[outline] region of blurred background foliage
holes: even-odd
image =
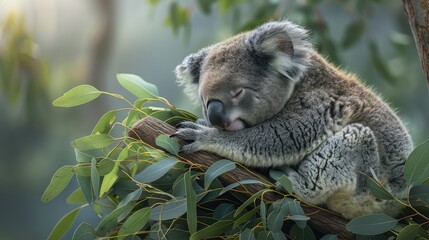
[[[289,19],[307,27],[318,50],[331,61],[348,71],[355,73],[395,108],[408,127],[416,144],[429,136],[429,125],[428,88],[425,82],[415,47],[401,1],[377,0],[290,0],[286,1],[266,0],[138,0],[118,1],[110,0],[76,1],[34,0],[0,0],[0,182],[0,187],[3,193],[0,200],[3,216],[0,220],[0,239],[45,239],[58,219],[74,207],[65,205],[66,192],[48,204],[42,204],[39,199],[51,176],[58,167],[74,161],[70,141],[88,133],[102,113],[116,106],[108,98],[101,98],[83,107],[72,109],[56,109],[51,106],[51,101],[73,86],[84,83],[92,84],[101,90],[116,92],[128,96],[127,92],[122,92],[115,80],[115,74],[124,72],[136,74],[157,85],[161,96],[167,97],[175,106],[199,113],[199,108],[191,104],[174,82],[173,69],[186,55],[238,33],[252,28],[271,19]],[[97,218],[95,213],[88,211],[78,216],[89,223]]]

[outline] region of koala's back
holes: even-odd
[[[304,93],[313,91],[317,94],[323,94],[328,98],[331,103],[330,109],[339,121],[334,123],[334,132],[349,124],[358,123],[370,128],[374,134],[380,160],[381,170],[379,178],[386,183],[388,188],[398,195],[401,195],[405,187],[405,181],[403,177],[403,172],[404,162],[412,150],[413,146],[411,138],[409,134],[399,118],[389,106],[368,88],[359,82],[355,76],[341,71],[334,67],[315,52],[311,59],[314,63],[303,77],[302,81],[296,85],[294,93],[291,97],[290,102],[292,103]],[[313,104],[310,99],[309,108]]]

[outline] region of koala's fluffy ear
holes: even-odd
[[[254,53],[256,58],[262,61],[269,61],[270,66],[283,75],[295,82],[299,81],[299,80],[309,65],[312,48],[307,32],[305,29],[289,21],[283,21],[279,22],[270,22],[262,25],[250,33],[245,44],[249,50]]]
[[[198,101],[198,87],[201,67],[204,59],[208,52],[208,48],[203,48],[199,52],[191,54],[184,59],[182,63],[175,68],[175,72],[178,84],[184,87],[184,91],[193,101]]]

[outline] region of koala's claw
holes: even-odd
[[[199,151],[198,145],[194,143],[190,143],[190,144],[185,145],[180,148],[180,152],[182,153],[189,154]]]

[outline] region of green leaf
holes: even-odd
[[[293,187],[291,182],[287,177],[286,175],[282,175],[278,180],[278,181],[288,193],[293,193]]]
[[[96,197],[95,196],[92,189],[91,179],[90,177],[82,176],[78,176],[77,174],[76,178],[80,187],[81,190],[85,198],[88,203],[92,203],[94,202]]]
[[[65,165],[57,170],[54,174],[50,182],[42,196],[41,199],[42,202],[47,202],[51,200],[60,194],[65,188],[69,183],[71,179],[73,176],[73,166],[69,165]]]
[[[338,240],[338,237],[336,235],[330,234],[328,234],[324,236],[319,240]]]
[[[119,165],[120,167],[122,161],[128,156],[128,151],[130,151],[126,148],[125,148],[123,149],[122,149],[115,164],[112,169],[111,172],[104,176],[100,189],[99,197],[101,198],[104,194],[108,192],[119,177],[120,172],[119,171]]]
[[[296,225],[295,225],[291,228],[290,235],[296,237],[293,239],[298,240],[316,240],[314,234],[311,229],[307,226],[304,228],[303,229],[299,227]]]
[[[140,197],[142,193],[142,189],[140,188],[138,188],[138,189],[130,193],[124,197],[118,205],[117,208],[121,207],[126,205],[132,201],[137,201]]]
[[[231,160],[221,159],[223,160],[219,160],[214,163],[209,167],[204,175],[204,189],[208,189],[212,181],[217,177],[221,175],[226,172],[233,170],[236,166],[234,162],[230,161]]]
[[[375,214],[371,214],[358,217],[353,219],[346,225],[346,229],[351,232],[355,234],[366,235],[375,235],[383,233],[391,229],[396,226],[398,220],[394,219],[386,214],[379,213]]]
[[[263,230],[263,231],[258,232],[257,235],[256,240],[274,240],[272,236],[272,232]]]
[[[419,239],[419,237],[423,238],[428,239],[429,236],[427,231],[417,224],[410,224],[412,225],[408,225],[401,230],[397,236],[396,240],[404,240],[415,239]]]
[[[236,228],[247,221],[251,218],[258,212],[259,208],[257,207],[255,207],[255,208],[247,212],[235,220],[232,229]]]
[[[413,186],[421,184],[425,180],[429,177],[429,139],[417,146],[417,147],[413,150],[405,163],[404,175],[408,183]]]
[[[110,190],[113,185],[117,180],[119,176],[119,169],[120,161],[116,161],[114,166],[111,172],[108,174],[104,176],[100,189],[99,196],[100,198],[106,193]]]
[[[268,215],[267,224],[269,229],[273,232],[280,232],[283,225],[283,219],[284,215],[280,209],[279,209],[272,212]]]
[[[231,220],[220,220],[213,224],[208,226],[209,227],[204,228],[190,236],[190,240],[208,239],[209,238],[216,237],[223,234],[225,231],[230,230],[235,221]]]
[[[131,203],[124,206],[117,208],[101,220],[96,230],[97,237],[98,236],[106,236],[111,230],[119,225],[118,220],[119,216],[125,213],[127,214],[134,208],[135,204],[136,203]]]
[[[245,230],[241,232],[239,236],[239,240],[256,240],[256,239],[251,229],[247,228]]]
[[[267,215],[266,206],[264,202],[265,201],[261,201],[260,206],[260,213],[262,225],[265,231],[267,228]]]
[[[177,200],[171,200],[166,202],[166,203],[158,205],[152,209],[150,217],[150,220],[161,221],[177,218],[181,216],[186,213],[187,209],[187,203],[186,198],[182,198],[178,197]]]
[[[67,198],[66,200],[67,204],[78,204],[85,203],[86,201],[86,200],[81,189],[79,188],[78,188],[70,194]]]
[[[372,178],[368,176],[366,176],[366,185],[370,190],[376,198],[388,200],[393,199],[393,197],[379,182]]]
[[[89,85],[79,85],[64,93],[64,95],[54,100],[53,105],[57,107],[71,107],[81,105],[91,101],[95,99],[103,93],[94,87]]]
[[[98,162],[97,170],[100,176],[104,176],[111,172],[115,164],[115,162],[113,160],[105,158]],[[76,175],[83,176],[91,176],[91,165],[89,164],[77,164],[79,165],[75,165],[73,170]]]
[[[233,204],[229,203],[220,203],[215,209],[213,213],[213,218],[217,219],[219,220],[228,218],[234,212],[235,208]]]
[[[100,188],[100,176],[97,170],[96,163],[97,163],[95,158],[93,158],[91,164],[91,180],[93,192],[95,196],[97,196],[99,192]]]
[[[166,158],[149,166],[142,171],[136,175],[134,177],[135,180],[141,183],[150,183],[157,180],[163,176],[173,167],[179,162],[176,159]]]
[[[122,237],[119,236],[133,234],[137,232],[141,229],[147,224],[150,214],[151,209],[150,207],[146,207],[139,210],[135,212],[130,216],[128,218],[124,223],[120,229],[118,233],[118,238],[122,240],[126,236]]]
[[[158,90],[156,86],[143,80],[143,79],[136,75],[130,74],[117,74],[117,79],[120,84],[126,89],[133,94],[139,98],[158,98],[159,94],[158,95]]]
[[[288,178],[287,177],[285,172],[283,171],[276,170],[270,169],[269,174],[270,177],[274,180],[280,183],[287,192],[291,193],[293,192],[293,188],[292,184]]]
[[[95,231],[92,226],[84,222],[78,226],[73,235],[72,240],[93,240],[97,238],[95,234]]]
[[[298,201],[294,200],[290,200],[292,201],[288,201],[288,206],[291,214],[292,215],[288,217],[295,222],[297,226],[304,229],[306,225],[307,221],[309,219],[305,214],[303,210]]]
[[[249,179],[245,179],[247,180],[240,180],[242,181],[232,183],[226,187],[222,189],[223,190],[219,192],[219,196],[232,189],[241,185],[252,184],[264,184],[261,181],[257,180]]]
[[[94,135],[89,135],[72,141],[72,146],[76,149],[82,150],[86,150],[97,149],[106,147],[110,145],[115,141],[113,137],[107,134],[96,134]]]
[[[156,145],[166,150],[170,153],[174,155],[178,156],[179,152],[180,146],[178,142],[172,139],[169,136],[162,134],[156,138]]]
[[[92,156],[77,149],[74,149],[75,154],[76,158],[76,161],[79,163],[90,163],[93,157]]]
[[[356,21],[350,24],[347,28],[343,37],[342,42],[342,47],[344,48],[348,48],[357,43],[361,37],[363,32],[365,28],[365,22],[359,19],[359,20]]]
[[[48,238],[48,240],[56,240],[61,238],[70,228],[72,226],[75,219],[82,207],[78,207],[65,215],[59,220],[51,232]]]
[[[94,128],[91,133],[91,135],[100,134],[108,134],[110,131],[116,118],[116,114],[117,112],[118,111],[114,110],[106,113],[100,118],[98,122]]]
[[[197,231],[197,207],[196,205],[197,201],[197,197],[192,185],[191,171],[189,171],[184,174],[185,188],[186,192],[187,208],[187,220],[188,228],[191,235]]]
[[[271,236],[272,236],[274,240],[287,240],[287,239],[284,233],[280,231],[278,232],[271,232]]]
[[[263,189],[254,194],[249,198],[235,211],[234,216],[235,217],[239,215],[245,208],[253,202],[254,202],[255,199],[260,197],[266,190],[267,189]]]

